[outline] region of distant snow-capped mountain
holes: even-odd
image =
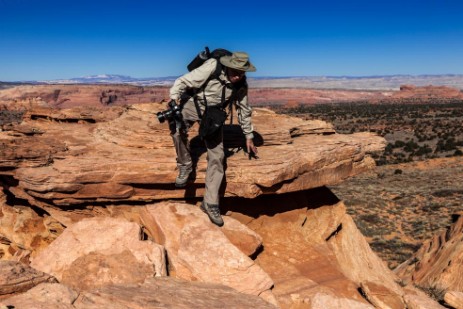
[[[248,76],[248,82],[251,87],[259,88],[263,87],[274,88],[284,87],[301,88],[336,89],[378,90],[398,90],[402,84],[411,84],[417,86],[424,86],[428,85],[441,86],[446,86],[463,89],[463,74],[443,74],[441,75],[386,75],[364,76],[296,76],[274,77],[262,77]],[[68,79],[64,79],[41,81],[38,83],[51,84],[125,84],[139,86],[171,86],[177,77],[173,76],[165,77],[141,78],[134,78],[130,76],[111,74],[101,74]]]
[[[113,74],[101,74],[99,75],[93,75],[81,77],[66,79],[40,81],[40,83],[53,84],[127,84],[144,86],[159,85],[171,85],[177,77],[170,77],[148,78],[134,78],[130,76]]]

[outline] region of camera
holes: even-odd
[[[164,111],[159,112],[156,114],[158,119],[160,123],[164,123],[167,119],[168,121],[175,120],[181,120],[182,118],[181,110],[182,110],[181,106],[177,105],[175,101],[171,100],[168,104],[168,109]]]

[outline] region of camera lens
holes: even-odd
[[[164,123],[166,119],[166,118],[163,112],[159,112],[156,114],[158,119],[160,123]]]

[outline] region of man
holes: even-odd
[[[223,56],[218,60],[214,58],[209,59],[202,65],[177,79],[170,90],[170,98],[179,104],[183,104],[182,114],[183,120],[180,126],[172,135],[177,155],[177,164],[179,172],[175,182],[176,187],[185,187],[190,177],[193,173],[193,163],[190,152],[187,132],[194,123],[201,120],[210,107],[224,106],[234,102],[238,115],[238,121],[246,138],[246,145],[248,153],[258,153],[253,141],[253,127],[251,121],[252,110],[248,103],[248,87],[246,82],[245,73],[257,71],[255,67],[250,63],[248,54],[243,52],[236,52],[228,56]],[[223,220],[220,214],[219,201],[219,189],[223,180],[224,172],[223,128],[221,126],[217,133],[204,138],[207,150],[207,166],[204,198],[201,205],[201,210],[205,212],[213,223],[219,226],[223,226]]]

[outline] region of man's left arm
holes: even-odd
[[[249,104],[248,101],[247,88],[246,90],[242,90],[238,94],[237,100],[236,102],[238,118],[238,121],[246,138],[246,145],[248,153],[252,153],[257,154],[257,149],[254,144],[253,139],[254,138],[252,120],[251,122],[252,109]]]

